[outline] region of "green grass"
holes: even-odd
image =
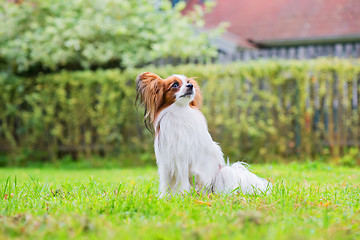
[[[41,238],[54,239],[82,238],[89,239],[151,239],[356,239],[360,238],[360,168],[351,168],[331,166],[315,163],[275,165],[254,165],[250,169],[261,176],[271,179],[274,185],[273,192],[269,195],[199,195],[195,191],[185,196],[176,196],[170,199],[160,199],[156,198],[158,183],[155,168],[113,169],[97,169],[75,170],[46,168],[42,169],[0,169],[0,239],[9,237],[37,239]]]

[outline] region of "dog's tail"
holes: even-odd
[[[268,180],[261,178],[254,174],[249,171],[246,163],[240,162],[236,162],[231,165],[228,163],[220,169],[214,183],[214,188],[215,192],[221,192],[230,193],[239,191],[246,194],[261,193],[270,193],[272,188],[271,184]]]

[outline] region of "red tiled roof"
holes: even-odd
[[[260,43],[282,40],[327,38],[356,35],[360,37],[360,0],[218,0],[216,5],[212,12],[205,16],[207,29],[217,26],[221,22],[226,21],[231,24],[228,31],[245,39]],[[195,2],[191,0],[187,2]]]

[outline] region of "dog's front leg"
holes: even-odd
[[[184,194],[189,193],[191,189],[191,185],[189,180],[189,176],[188,169],[184,169],[183,171],[178,172],[177,176],[176,177],[176,183],[174,187],[172,189],[178,193]]]
[[[159,197],[162,198],[167,195],[171,192],[171,178],[172,180],[171,174],[166,168],[161,165],[158,164],[159,185]]]
[[[171,193],[174,194],[180,193],[185,194],[189,192],[190,192],[191,188],[190,182],[189,181],[188,174],[175,174],[167,170],[165,167],[159,166],[158,170],[159,178],[159,197],[161,198]]]
[[[191,186],[188,180],[189,179],[184,179],[186,178],[182,179],[185,181],[181,182],[181,184],[179,188],[178,187],[178,192],[184,194],[189,193],[191,189]]]

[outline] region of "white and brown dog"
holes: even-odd
[[[227,193],[238,191],[245,193],[262,192],[268,192],[272,189],[270,182],[257,176],[249,171],[241,161],[233,164],[225,163],[222,151],[218,144],[214,142],[208,131],[206,119],[201,112],[202,96],[198,85],[194,79],[181,75],[172,75],[164,80],[152,72],[144,72],[137,77],[137,97],[145,108],[145,123],[149,129],[149,124],[153,125],[155,136],[154,145],[160,181],[160,196],[162,197],[167,194],[184,193],[189,192],[192,186],[199,191],[211,191],[216,193],[223,192]]]

